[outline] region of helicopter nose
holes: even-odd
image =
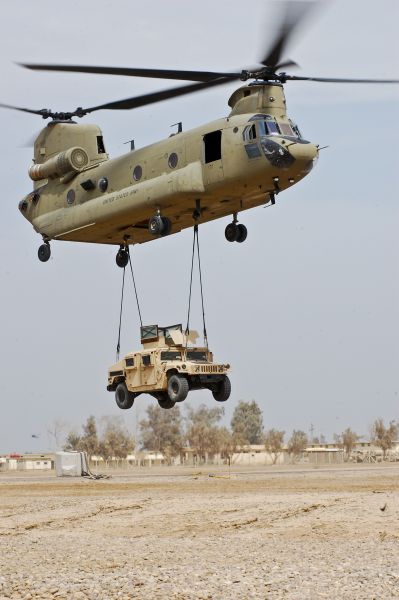
[[[298,161],[303,161],[305,162],[312,161],[317,158],[318,154],[318,148],[315,144],[309,143],[297,142],[293,142],[286,147],[293,158]]]

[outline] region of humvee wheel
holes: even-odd
[[[170,409],[174,407],[175,406],[175,402],[169,398],[167,394],[159,394],[157,398],[158,403],[161,408],[166,409]]]
[[[51,255],[51,250],[50,246],[48,242],[46,242],[40,246],[38,250],[38,257],[41,262],[47,262],[49,259]]]
[[[117,386],[115,392],[115,397],[117,405],[120,409],[128,409],[132,407],[135,399],[135,394],[129,391],[126,386],[125,382],[120,382]]]
[[[118,252],[116,256],[116,263],[120,268],[124,268],[127,266],[129,259],[129,255],[127,250],[122,247],[121,247]]]
[[[224,402],[229,398],[231,391],[231,383],[228,377],[224,376],[223,378],[212,391],[213,396],[216,401],[220,402]]]
[[[174,402],[180,402],[184,401],[187,396],[189,389],[189,385],[187,380],[183,377],[177,375],[173,375],[169,378],[168,385],[168,395],[170,399]]]

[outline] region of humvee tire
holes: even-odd
[[[160,407],[164,409],[170,409],[174,407],[175,406],[175,402],[168,397],[167,393],[164,394],[161,393],[157,394],[156,398]]]
[[[118,407],[122,409],[130,409],[133,405],[135,397],[136,397],[134,393],[130,392],[127,388],[126,383],[123,381],[118,384],[115,391],[115,396],[116,402]]]
[[[224,402],[229,398],[231,391],[231,383],[228,377],[224,376],[222,380],[217,384],[212,391],[213,396],[216,401],[220,402]]]
[[[187,396],[189,389],[189,385],[187,379],[183,377],[177,375],[173,375],[169,378],[168,385],[168,395],[170,400],[174,402],[181,402],[185,400]]]

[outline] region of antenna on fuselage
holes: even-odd
[[[172,124],[170,127],[178,126],[176,127],[178,128],[176,133],[181,133],[182,131],[182,122],[178,122],[179,123]],[[174,135],[176,134],[171,134]]]
[[[135,148],[135,143],[134,139],[130,140],[129,140],[126,142],[123,143],[126,144],[130,143],[130,149],[132,152]]]

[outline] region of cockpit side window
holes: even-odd
[[[302,137],[301,133],[298,127],[295,123],[290,120],[290,124],[293,131],[296,136],[301,139]]]
[[[244,129],[243,136],[244,140],[247,141],[255,140],[257,137],[257,135],[255,123],[249,126],[248,126]]]

